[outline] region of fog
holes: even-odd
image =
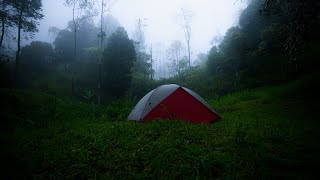
[[[181,8],[191,11],[193,15],[191,26],[191,43],[192,55],[194,56],[200,52],[206,52],[212,47],[210,43],[213,37],[223,35],[227,29],[238,24],[238,19],[241,12],[245,7],[246,3],[234,0],[226,0],[222,1],[216,0],[202,0],[200,1],[192,0],[117,0],[106,14],[110,14],[119,20],[120,24],[125,28],[131,37],[138,19],[141,18],[146,26],[144,27],[146,42],[148,46],[152,45],[163,44],[166,46],[174,40],[179,40],[184,41],[183,31],[179,25],[177,16]],[[72,10],[68,7],[64,6],[63,0],[43,0],[43,12],[45,16],[40,23],[39,32],[36,36],[36,40],[47,41],[51,41],[48,37],[48,27],[53,26],[58,27],[60,30],[66,28],[67,24],[72,18]]]
[[[100,20],[99,14],[93,17],[87,12],[99,8],[99,4],[92,6],[85,3],[94,1],[102,3],[110,0],[0,0],[0,125],[1,162],[6,165],[1,168],[0,179],[125,179],[159,178],[164,179],[190,178],[195,179],[278,179],[293,179],[320,179],[318,171],[320,156],[320,136],[318,114],[320,95],[320,63],[319,59],[320,39],[320,27],[319,0],[169,0],[117,0]],[[65,1],[75,3],[72,9],[64,5]],[[191,22],[183,28],[183,22]],[[187,16],[180,16],[192,14],[192,20]]]

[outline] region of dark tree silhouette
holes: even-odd
[[[119,27],[115,33],[109,38],[109,42],[104,52],[103,56],[104,80],[103,85],[105,90],[113,96],[118,97],[124,95],[130,86],[132,78],[132,74],[131,70],[136,59],[136,55],[135,48],[132,41],[128,37],[127,33],[123,27]]]

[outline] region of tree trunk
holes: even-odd
[[[99,56],[100,54],[99,58],[98,77],[98,85],[97,100],[97,104],[100,105],[101,101],[101,82],[102,76],[101,78],[102,70],[102,63],[103,49],[102,51],[103,45],[103,40],[104,36],[103,31],[103,21],[104,5],[104,0],[102,0],[101,3],[101,16],[100,33],[100,49]]]
[[[190,46],[190,41],[188,38],[187,43],[188,53],[188,57],[189,69],[191,69],[191,59]]]
[[[99,70],[98,74],[99,73],[98,81],[98,85],[97,100],[97,104],[100,105],[101,101],[101,69],[102,65],[101,67],[101,62],[99,62],[99,68],[98,66]]]
[[[77,35],[76,37],[77,30],[75,25],[74,36],[74,45],[73,60],[72,79],[72,96],[76,95],[75,94],[75,69],[77,53],[77,39],[76,41]]]
[[[152,44],[151,46],[150,52],[151,60],[150,61],[151,65],[150,70],[151,80],[155,79],[154,78],[153,64],[153,53]]]
[[[75,20],[75,8],[76,2],[74,3],[73,12],[73,16],[74,32],[74,45],[73,56],[73,60],[72,64],[74,64],[75,66],[76,60],[76,54],[77,56],[76,50],[77,46],[76,48],[76,40],[77,26]],[[75,95],[74,86],[75,76],[74,78],[75,74],[74,69],[72,69],[71,85],[71,95],[73,96]]]
[[[18,30],[18,36],[17,45],[18,45],[16,54],[16,58],[15,62],[16,61],[14,73],[14,83],[17,84],[17,82],[19,71],[18,73],[19,69],[20,54],[21,38],[21,34],[22,22],[22,18],[24,6],[24,3],[22,3],[21,8],[19,15]]]
[[[0,49],[2,47],[2,43],[4,38],[5,28],[5,19],[6,18],[2,17],[2,27],[1,34],[0,45]]]
[[[74,64],[75,63],[77,58],[76,59],[77,55],[77,30],[75,26],[74,35],[74,45],[73,60]]]
[[[1,19],[2,23],[1,21],[2,28],[1,33],[2,31],[0,42],[0,48],[1,50],[3,39],[4,39],[5,27],[5,23],[6,17],[4,16],[3,15]],[[2,11],[5,11],[5,6],[7,6],[3,4],[2,7]]]
[[[72,72],[71,81],[71,92],[72,98],[75,94],[74,87],[74,75],[75,77],[74,72]]]

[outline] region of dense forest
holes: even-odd
[[[48,29],[49,42],[32,41],[41,20],[44,16],[41,0],[1,0],[0,8],[1,26],[0,56],[1,140],[1,161],[6,168],[1,170],[1,176],[6,179],[25,178],[55,179],[59,178],[82,179],[93,178],[97,179],[120,178],[130,179],[151,178],[170,179],[176,178],[271,179],[275,178],[310,179],[318,177],[317,167],[320,147],[317,139],[320,135],[317,129],[319,125],[316,114],[320,88],[318,87],[320,62],[318,52],[320,48],[320,4],[317,0],[292,1],[251,0],[241,13],[238,25],[230,28],[208,52],[197,55],[197,61],[190,53],[190,31],[185,31],[186,41],[176,40],[164,51],[168,66],[163,66],[171,75],[166,78],[156,78],[153,51],[147,47],[141,20],[137,21],[132,38],[115,17],[105,11],[104,3],[97,12],[91,11],[96,1],[78,0],[66,0],[65,5],[73,8],[73,18],[63,30],[53,26]],[[127,121],[127,117],[134,106],[145,94],[163,84],[178,84],[192,89],[204,98],[221,116],[221,120],[210,124],[194,124],[177,121],[159,121],[142,124]],[[85,13],[80,16],[74,13],[76,9],[81,9]],[[206,23],[215,23],[208,19]],[[94,21],[98,16],[99,22]],[[185,30],[191,27],[185,26]]]
[[[35,89],[56,94],[71,95],[80,100],[84,100],[90,96],[95,96],[89,100],[97,103],[98,96],[103,96],[103,103],[108,103],[111,99],[125,96],[140,97],[150,90],[161,84],[169,82],[176,83],[195,89],[203,95],[217,97],[225,94],[243,89],[287,82],[317,71],[318,61],[314,58],[318,44],[319,37],[318,16],[318,8],[313,1],[290,3],[283,2],[278,4],[274,2],[252,1],[241,14],[238,26],[230,28],[223,37],[220,44],[212,47],[208,54],[199,54],[199,63],[195,66],[188,66],[188,60],[183,42],[179,41],[173,42],[166,52],[169,63],[169,68],[173,76],[167,79],[155,80],[151,53],[146,48],[143,31],[138,21],[134,39],[129,39],[128,35],[115,18],[110,15],[101,18],[102,22],[108,22],[104,27],[95,24],[91,16],[87,14],[70,21],[65,29],[61,30],[55,27],[49,28],[48,33],[52,39],[52,43],[34,41],[20,49],[21,40],[20,31],[32,33],[37,32],[37,21],[44,16],[40,12],[41,4],[30,4],[31,8],[30,12],[22,12],[26,17],[19,19],[18,13],[19,7],[24,4],[4,1],[2,9],[1,62],[1,87],[5,88],[9,87]],[[9,34],[18,38],[18,49],[16,53],[9,54],[2,36]],[[10,28],[16,28],[20,29],[17,35],[12,33]],[[8,11],[9,7],[17,8],[17,11]]]

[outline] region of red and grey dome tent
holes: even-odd
[[[198,123],[206,123],[214,121],[221,118],[210,106],[206,101],[197,94],[191,90],[187,88],[174,84],[169,84],[167,85],[163,85],[151,91],[142,98],[137,104],[128,117],[129,120],[142,121],[147,121],[155,119],[178,119],[191,122]]]

